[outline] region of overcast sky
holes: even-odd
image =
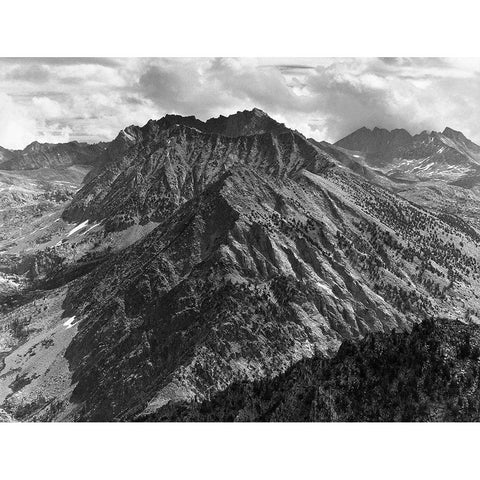
[[[194,58],[128,58],[114,59],[90,58],[16,59],[2,58],[0,62],[0,145],[7,148],[22,148],[33,141],[50,142],[111,140],[123,128],[132,124],[143,125],[151,118],[159,118],[168,113],[194,115],[203,120],[215,116],[258,107],[285,124],[319,140],[336,141],[361,126],[393,128],[405,128],[413,134],[425,130],[443,130],[446,125],[462,131],[475,142],[480,143],[480,59],[430,59],[318,58],[261,58]]]

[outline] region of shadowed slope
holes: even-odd
[[[338,422],[393,421],[480,421],[480,415],[480,330],[478,325],[467,325],[457,321],[429,320],[413,327],[412,333],[371,334],[357,344],[345,342],[333,359],[327,359],[320,355],[301,361],[276,378],[252,383],[248,382],[237,383],[203,403],[169,405],[146,419],[160,421],[303,421]]]

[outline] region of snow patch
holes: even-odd
[[[67,237],[71,236],[71,235],[80,230],[86,227],[89,221],[90,220],[87,220],[79,224],[71,230],[70,231],[67,235]]]
[[[77,325],[78,321],[77,323],[73,323],[75,319],[75,316],[74,316],[67,318],[67,320],[62,324],[67,328],[65,329],[69,329]]]
[[[85,235],[91,230],[97,226],[101,225],[99,224],[101,223],[97,223],[95,224],[90,227],[84,232],[80,235]]]

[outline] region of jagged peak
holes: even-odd
[[[271,118],[267,113],[260,109],[256,107],[254,107],[254,108],[250,110],[246,109],[242,111],[239,111],[235,114],[239,115],[237,114],[249,115],[259,117],[266,117]]]
[[[446,126],[443,131],[442,133],[444,134],[453,133],[457,134],[461,133],[463,133],[450,127]]]
[[[371,133],[379,134],[377,133],[388,134],[406,134],[411,137],[411,135],[409,131],[403,128],[395,128],[390,130],[386,128],[375,126],[371,128],[363,126],[344,137],[345,138],[361,133],[368,133],[373,134]]]
[[[365,133],[401,134],[408,134],[411,138],[430,137],[437,135],[443,135],[450,138],[454,139],[459,138],[466,139],[465,135],[461,131],[453,129],[453,128],[446,126],[442,132],[438,132],[434,130],[429,130],[425,129],[419,133],[413,135],[407,130],[403,128],[396,128],[391,130],[381,127],[376,126],[371,128],[363,126],[355,130],[337,142],[338,143],[347,138],[362,133],[367,134]]]
[[[449,138],[454,139],[466,139],[465,135],[460,131],[456,130],[453,129],[447,126],[443,131],[442,134],[443,135]]]
[[[258,116],[269,116],[264,111],[256,107],[255,107],[251,110],[251,114],[252,113]]]
[[[33,150],[43,146],[46,145],[46,144],[38,142],[39,141],[33,141],[24,148],[25,152],[27,150]]]
[[[207,122],[222,119],[227,119],[235,117],[244,116],[267,117],[271,119],[271,118],[267,113],[260,109],[254,106],[251,110],[247,109],[243,110],[244,111],[239,110],[235,113],[226,116],[221,114],[217,117],[213,117],[207,120]]]
[[[336,142],[335,145],[344,148],[351,150],[356,150],[366,152],[376,152],[394,148],[395,146],[404,145],[411,143],[413,138],[407,130],[403,129],[398,129],[388,130],[384,128],[374,127],[373,130],[364,126]]]
[[[126,139],[131,141],[135,141],[146,136],[156,135],[160,131],[169,129],[175,126],[183,126],[188,128],[192,128],[203,133],[232,137],[248,136],[267,133],[280,134],[292,131],[283,124],[271,118],[267,113],[256,107],[251,110],[239,111],[226,117],[222,115],[209,119],[205,122],[193,116],[185,116],[177,114],[167,114],[161,118],[156,120],[151,119],[142,127],[132,125],[122,130],[117,137],[121,140]]]

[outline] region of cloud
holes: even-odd
[[[43,83],[47,82],[50,78],[50,71],[46,66],[38,64],[27,64],[14,67],[14,68],[6,73],[5,78],[9,80],[23,81],[30,82],[39,83]]]
[[[101,65],[113,67],[116,67],[121,64],[122,60],[123,59],[93,57],[4,57],[0,59],[0,64],[27,65],[50,65],[54,66],[59,65]]]
[[[0,144],[8,148],[22,148],[27,144],[34,140],[34,136],[37,132],[36,123],[27,110],[19,106],[6,94],[0,93]]]
[[[8,95],[0,93],[0,145],[13,149],[21,149],[33,141],[60,143],[69,141],[72,131],[70,127],[57,122],[49,122],[45,110],[52,112],[54,107],[43,99],[38,99],[40,111],[35,112],[27,107],[17,103]]]
[[[60,103],[45,96],[40,97],[33,97],[32,100],[33,105],[37,108],[37,117],[39,113],[41,119],[42,118],[47,119],[58,118],[64,115],[64,111]]]
[[[319,140],[335,141],[361,126],[393,128],[405,128],[413,133],[425,130],[442,130],[447,125],[462,131],[474,141],[480,142],[480,124],[476,106],[480,103],[480,59],[412,58],[124,58],[117,59],[85,58],[34,58],[0,59],[0,125],[0,145],[18,147],[25,143],[43,138],[90,141],[109,140],[128,124],[145,124],[151,118],[158,118],[167,113],[194,115],[202,119],[255,107],[259,107],[287,125]]]

